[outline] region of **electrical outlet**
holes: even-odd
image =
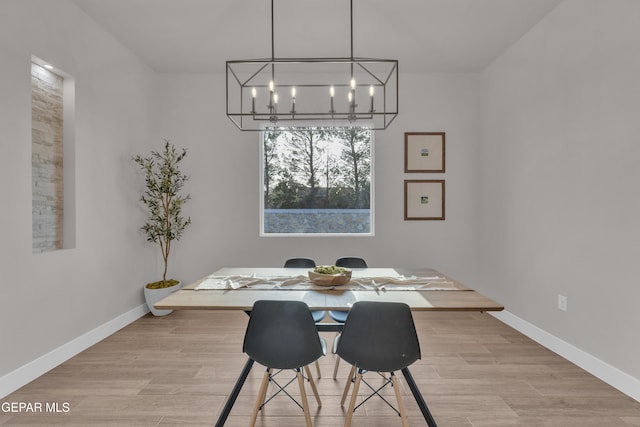
[[[566,312],[567,310],[568,304],[568,300],[566,296],[559,294],[558,295],[558,309]]]

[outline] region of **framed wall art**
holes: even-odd
[[[404,220],[445,220],[445,180],[404,180]]]
[[[404,137],[405,141],[405,173],[445,173],[445,132],[405,132]]]

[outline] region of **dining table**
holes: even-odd
[[[350,269],[351,277],[347,284],[335,285],[331,283],[312,281],[309,277],[309,268],[225,267],[205,276],[171,294],[155,304],[155,308],[165,310],[242,310],[249,314],[255,302],[259,300],[292,300],[305,302],[311,310],[348,311],[356,301],[398,302],[407,304],[412,311],[502,311],[503,306],[460,282],[432,268],[362,268]],[[217,420],[216,427],[224,425],[255,361],[248,358]],[[408,386],[429,427],[438,427],[407,366],[402,372]],[[316,324],[319,332],[340,332],[344,324],[335,322],[321,322]]]

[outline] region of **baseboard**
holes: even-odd
[[[67,360],[83,351],[148,313],[150,311],[145,303],[78,337],[17,369],[0,378],[0,398],[4,397],[32,381]]]
[[[493,316],[547,348],[563,357],[588,372],[632,398],[640,402],[640,380],[631,376],[599,359],[539,328],[507,311],[500,312],[490,312]]]

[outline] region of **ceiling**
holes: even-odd
[[[483,69],[538,22],[563,0],[353,0],[353,53],[355,57],[398,59],[401,72],[476,72]],[[72,0],[78,6],[158,73],[196,73],[223,72],[226,59],[271,58],[271,1],[265,0]],[[274,0],[275,57],[350,57],[350,3],[346,0]]]

